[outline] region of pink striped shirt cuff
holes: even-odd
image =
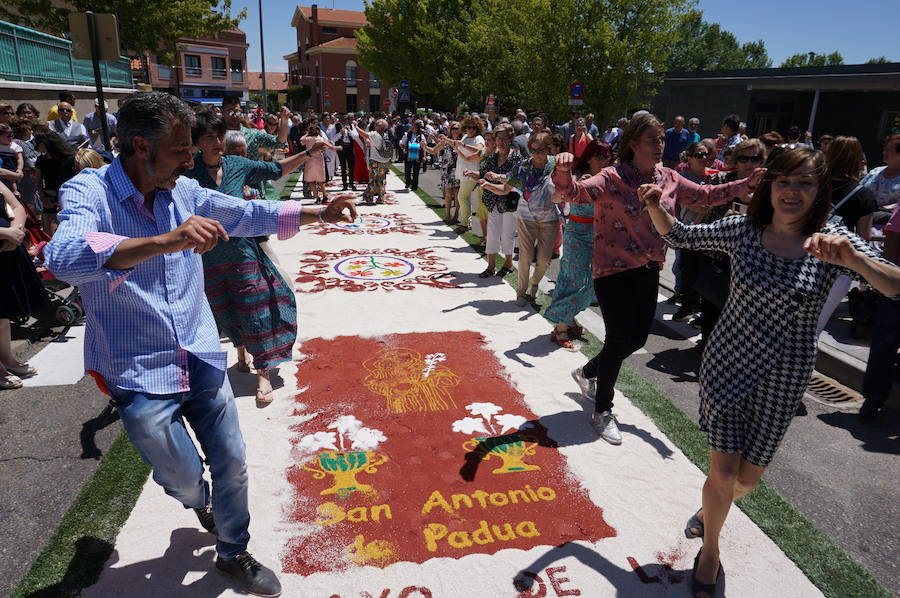
[[[299,229],[302,210],[302,205],[299,201],[284,201],[279,211],[278,220],[277,235],[279,240],[283,240],[291,238],[297,233]]]
[[[127,237],[104,232],[84,232],[88,246],[96,253],[102,253],[116,246]]]
[[[103,232],[85,232],[85,238],[88,245],[96,254],[101,254],[114,248],[120,243],[129,237]],[[131,270],[117,272],[117,277],[110,280],[108,289],[111,293],[126,280],[131,273]]]

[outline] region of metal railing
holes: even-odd
[[[73,56],[70,41],[6,22],[0,20],[0,79],[16,81],[71,85],[94,85],[93,67],[91,61],[78,59]],[[127,58],[121,57],[119,61],[100,61],[101,79],[106,87],[134,88],[130,64]]]

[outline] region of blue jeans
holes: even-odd
[[[156,395],[110,387],[127,434],[145,462],[152,467],[154,480],[187,508],[205,508],[210,496],[210,488],[203,478],[204,463],[186,429],[185,420],[190,424],[206,456],[212,482],[212,508],[218,532],[217,552],[225,559],[233,558],[246,550],[249,540],[248,479],[243,441],[231,386],[224,372],[189,354],[190,391],[172,394]]]
[[[864,398],[870,400],[879,405],[883,405],[889,396],[894,380],[894,371],[898,348],[900,348],[900,302],[883,297],[879,297],[874,320],[874,327],[872,339],[870,345],[870,352],[862,387]]]

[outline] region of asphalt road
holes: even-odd
[[[900,544],[900,480],[897,457],[900,452],[900,412],[884,412],[875,425],[860,425],[856,415],[835,410],[805,398],[806,414],[795,418],[774,461],[765,474],[765,479],[819,528],[832,538],[894,593],[900,595],[900,562],[897,558],[897,548]],[[698,376],[700,355],[688,337],[697,333],[683,326],[662,321],[662,312],[672,313],[676,308],[662,304],[644,352],[633,355],[627,361],[639,374],[654,384],[694,421],[698,420],[699,393]],[[434,197],[440,197],[438,172],[430,169],[420,176],[419,187]],[[555,260],[546,276],[552,280],[559,268]],[[632,437],[626,437],[625,442],[638,441]],[[697,488],[698,508],[701,490]]]

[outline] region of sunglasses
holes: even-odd
[[[7,133],[0,133],[0,138],[5,137],[13,137],[13,133],[11,132]]]
[[[708,158],[710,154],[708,153],[695,153],[690,155],[690,157],[700,159],[704,159]]]
[[[761,163],[764,159],[758,155],[753,156],[739,156],[735,157],[735,161],[741,163]]]
[[[545,154],[548,152],[548,148],[544,147],[540,148],[532,148],[530,149],[531,153],[541,153]]]
[[[242,112],[238,110],[234,110],[226,112],[226,116],[227,115],[231,117],[238,117],[242,115]]]
[[[14,112],[10,110],[11,111],[4,111],[1,113],[0,114],[4,115],[11,116],[15,113]]]
[[[58,112],[67,113],[73,112],[72,111],[72,109],[58,109]],[[12,114],[11,112],[8,114]]]

